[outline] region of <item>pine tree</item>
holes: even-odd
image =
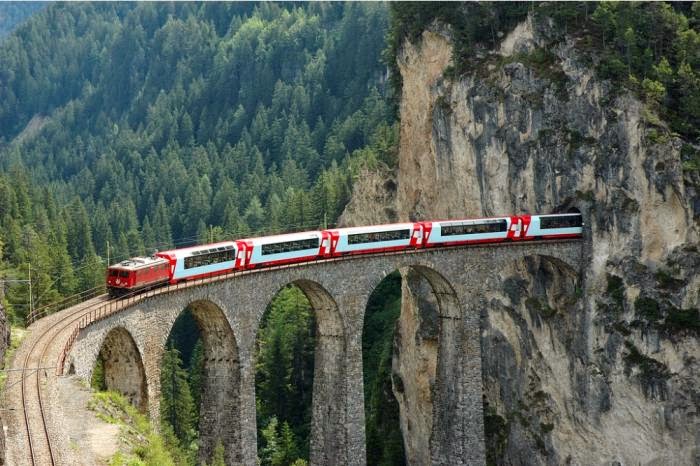
[[[199,419],[201,404],[202,386],[204,374],[204,351],[202,339],[198,338],[194,346],[190,360],[189,369],[189,385],[193,400],[194,412],[194,424],[199,426]]]
[[[175,435],[182,445],[189,445],[194,436],[194,406],[187,378],[187,372],[183,369],[179,351],[172,345],[164,352],[161,367],[161,401],[160,408],[161,422],[171,426]]]
[[[214,450],[212,458],[211,466],[226,466],[224,454],[225,452],[223,445],[220,440],[218,441]]]

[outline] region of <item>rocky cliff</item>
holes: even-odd
[[[435,25],[414,43],[405,42],[397,59],[403,80],[399,160],[394,193],[379,194],[386,177],[358,181],[357,192],[373,193],[370,199],[356,194],[348,209],[365,213],[378,198],[390,203],[382,211],[396,212],[399,219],[448,218],[580,210],[585,216],[589,263],[577,278],[545,258],[533,257],[500,272],[501,281],[482,313],[482,334],[485,422],[489,463],[500,464],[695,464],[699,461],[700,356],[699,333],[700,254],[698,247],[700,212],[700,177],[697,170],[684,170],[681,149],[688,144],[672,133],[651,108],[633,94],[597,77],[589,61],[579,54],[575,38],[553,41],[546,26],[529,19],[504,36],[496,50],[479,52],[471,72],[455,78],[451,72],[452,44],[449,30]],[[394,353],[394,371],[404,379],[420,374],[414,391],[394,389],[401,407],[404,441],[410,463],[424,464],[430,426],[430,384],[434,374],[436,326],[430,296],[418,278],[406,275],[403,304]]]

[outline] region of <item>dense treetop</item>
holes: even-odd
[[[16,27],[37,11],[45,6],[45,2],[21,2],[9,1],[7,2],[0,2],[0,40],[11,33]]]
[[[5,172],[6,196],[0,195],[0,239],[5,242],[5,265],[18,269],[31,260],[40,272],[40,248],[29,249],[19,238],[37,236],[49,256],[63,257],[64,247],[46,243],[51,236],[65,243],[66,268],[84,262],[97,263],[106,257],[108,244],[113,259],[197,241],[244,236],[262,230],[297,230],[334,222],[348,199],[354,174],[362,164],[391,163],[396,133],[393,117],[383,98],[386,69],[379,59],[389,19],[383,4],[350,4],[124,3],[56,3],[38,13],[0,44],[0,168]],[[100,272],[64,288],[61,295],[99,281]],[[46,258],[47,275],[55,276],[54,264]],[[43,233],[38,230],[46,215],[50,217]],[[73,235],[74,221],[80,223],[80,235]]]

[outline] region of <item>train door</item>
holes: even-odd
[[[249,244],[243,241],[236,241],[235,244],[236,256],[234,266],[235,270],[241,270],[245,269],[247,265],[251,254],[248,252],[252,252],[252,249]]]
[[[421,222],[421,232],[422,236],[420,245],[417,247],[428,247],[433,224],[430,222]]]
[[[336,253],[340,237],[340,235],[339,231],[335,230],[330,230],[328,231],[324,231],[324,233],[328,233],[330,238],[330,249],[329,253],[330,257],[332,257],[341,254]]]
[[[522,217],[518,216],[512,216],[511,218],[510,227],[507,234],[507,238],[514,241],[521,239],[522,235],[523,228],[523,224]]]
[[[423,223],[414,223],[412,235],[410,239],[409,246],[411,247],[418,248],[422,247],[423,241]]]
[[[319,254],[322,258],[327,258],[331,257],[332,251],[331,240],[332,240],[330,231],[321,231],[321,244]]]

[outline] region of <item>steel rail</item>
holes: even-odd
[[[36,394],[42,426],[51,465],[55,465],[55,457],[49,434],[41,389],[40,370],[34,367],[29,367],[29,361],[40,341],[45,340],[38,361],[38,366],[44,360],[50,344],[53,338],[82,317],[75,318],[75,316],[101,303],[91,303],[87,306],[81,307],[68,315],[63,317],[42,333],[38,335],[28,352],[24,360],[21,377],[21,390],[22,406],[24,413],[25,429],[29,447],[32,465],[43,464],[38,462],[36,452],[36,445],[32,438],[32,430],[30,427],[27,380],[32,376],[26,374],[34,370],[36,388]],[[63,322],[71,320],[59,330],[52,335],[52,338],[45,338]],[[100,302],[108,296],[105,294],[90,299],[100,299]]]

